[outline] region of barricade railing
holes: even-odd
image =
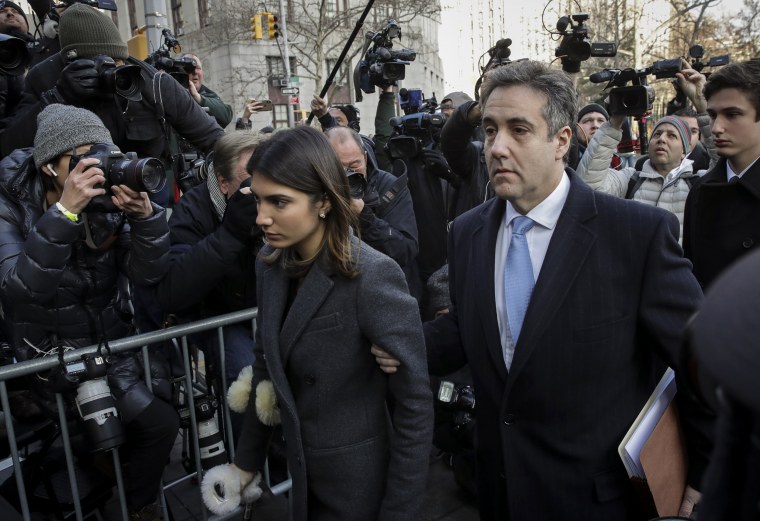
[[[199,484],[203,474],[197,427],[194,391],[200,383],[193,380],[188,336],[216,329],[220,378],[222,391],[218,397],[225,435],[225,444],[230,460],[234,460],[235,444],[226,393],[228,385],[225,373],[224,327],[234,324],[250,322],[254,332],[257,308],[244,310],[174,326],[160,330],[109,341],[110,352],[114,354],[142,349],[146,386],[152,388],[150,365],[150,345],[168,341],[180,346],[184,370],[182,387],[190,417],[189,426],[195,471],[164,485],[159,494],[165,520],[169,519],[164,491],[196,477]],[[30,508],[21,465],[22,457],[19,451],[10,405],[7,382],[38,373],[44,373],[60,365],[59,356],[47,356],[0,367],[0,403],[3,411],[21,512],[24,521],[31,521]],[[76,521],[83,521],[84,517],[76,476],[74,458],[69,434],[64,401],[61,394],[55,394],[59,426],[73,502],[74,514]],[[120,510],[123,520],[128,521],[124,487],[117,447],[111,450]],[[63,363],[81,361],[82,357],[97,354],[100,347],[93,345],[67,351],[63,356]],[[269,480],[268,467],[264,473],[265,482],[274,495],[287,493],[292,486],[289,478],[280,483],[272,484]],[[202,503],[199,486],[198,491],[199,506],[203,520],[221,521],[239,516],[240,509],[225,516],[210,516]],[[213,346],[206,346],[207,350]]]

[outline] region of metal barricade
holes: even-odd
[[[164,519],[169,519],[164,491],[193,478],[197,478],[199,484],[203,474],[197,428],[194,391],[200,383],[193,379],[188,340],[188,336],[210,330],[217,329],[219,363],[223,390],[229,388],[224,369],[225,361],[223,330],[225,326],[250,321],[255,332],[256,308],[244,310],[180,325],[157,331],[109,341],[111,354],[142,349],[144,364],[146,385],[151,388],[150,354],[149,345],[167,341],[177,341],[181,349],[184,371],[182,386],[190,416],[189,427],[195,471],[164,485],[160,493],[160,501],[163,509]],[[0,403],[4,414],[11,460],[13,464],[22,517],[26,521],[32,521],[21,463],[21,457],[11,414],[7,382],[33,374],[46,372],[60,364],[58,356],[49,356],[0,367]],[[61,394],[56,394],[56,402],[60,432],[62,440],[76,520],[83,521],[84,517],[77,481],[63,398]],[[225,392],[221,392],[218,398],[224,423],[225,443],[230,460],[234,459],[235,450],[230,413]],[[124,521],[128,521],[124,487],[120,465],[118,449],[111,449],[121,516]],[[68,351],[63,356],[63,361],[67,363],[81,360],[83,356],[96,354],[99,346],[94,345]],[[270,482],[268,469],[264,469],[264,480],[274,495],[287,493],[292,486],[289,478],[275,485]],[[198,493],[199,509],[204,520],[218,521],[239,516],[240,509],[226,516],[210,516],[202,503],[199,488]]]

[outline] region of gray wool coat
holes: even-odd
[[[349,280],[318,261],[311,267],[288,310],[287,306],[290,281],[278,262],[270,266],[258,259],[256,267],[259,310],[253,385],[266,378],[273,382],[281,414],[289,467],[293,480],[293,520],[419,520],[426,484],[433,420],[432,397],[427,370],[424,340],[416,301],[409,294],[402,271],[394,261],[354,238],[354,247],[358,254],[360,276]],[[238,444],[235,462],[243,470],[261,470],[272,431],[257,418],[252,392]],[[399,371],[389,377],[381,371],[369,349],[374,342],[402,362]],[[395,400],[392,419],[386,401],[389,395]],[[262,253],[272,252],[267,246]]]

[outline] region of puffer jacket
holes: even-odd
[[[610,167],[610,159],[617,149],[617,145],[622,137],[622,131],[614,127],[608,122],[597,130],[583,156],[577,170],[578,175],[594,190],[624,198],[628,190],[630,180],[636,173],[635,167],[628,167],[617,170]],[[692,183],[686,181],[687,178],[703,176],[706,171],[693,172],[691,159],[684,159],[678,168],[677,173],[666,182],[664,177],[653,168],[649,160],[646,160],[639,175],[644,181],[633,195],[633,200],[665,209],[676,215],[679,221],[680,229],[679,242],[683,234],[683,224],[685,205]]]
[[[153,204],[154,214],[146,219],[132,219],[121,213],[83,213],[78,223],[72,222],[54,206],[47,208],[43,177],[34,166],[31,148],[17,150],[0,162],[0,291],[3,315],[16,358],[21,361],[44,356],[54,347],[56,335],[62,346],[81,347],[126,336],[133,330],[121,282],[125,276],[134,284],[151,285],[158,283],[169,267],[169,232],[164,210]],[[117,357],[109,372],[109,383],[126,422],[151,402],[152,396],[140,379],[140,366],[131,354]],[[125,396],[133,390],[138,398]]]

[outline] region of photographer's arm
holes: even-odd
[[[612,116],[609,122],[603,124],[595,133],[581,159],[576,173],[594,190],[620,197],[625,197],[629,180],[635,171],[634,167],[621,170],[616,170],[610,167],[610,162],[622,137],[622,116]]]
[[[475,175],[472,167],[478,163],[480,150],[472,144],[471,139],[472,133],[479,124],[481,116],[478,102],[465,102],[454,111],[441,130],[441,143],[440,148],[444,155],[453,174],[465,180]]]
[[[195,86],[191,81],[189,85],[189,90],[192,96],[200,106],[208,109],[208,114],[214,118],[219,125],[223,128],[227,127],[232,120],[233,114],[232,107],[222,101],[217,94],[202,86],[200,92],[196,90]]]
[[[379,96],[375,121],[375,134],[373,137],[375,144],[375,155],[380,169],[387,171],[393,171],[392,161],[385,148],[392,134],[393,129],[390,124],[390,119],[396,115],[395,104],[396,97],[394,93],[393,86],[388,86],[382,90]]]
[[[690,68],[685,68],[675,75],[681,89],[690,101],[697,113],[697,118],[700,131],[700,140],[705,147],[710,158],[710,162],[708,170],[712,168],[719,159],[715,146],[711,130],[711,122],[707,112],[707,102],[703,94],[706,81],[706,77],[702,74],[695,70]]]
[[[397,196],[396,200],[388,207],[376,214],[366,206],[359,216],[362,240],[393,259],[403,268],[414,262],[418,253],[418,234],[411,196],[409,189],[405,187]]]

